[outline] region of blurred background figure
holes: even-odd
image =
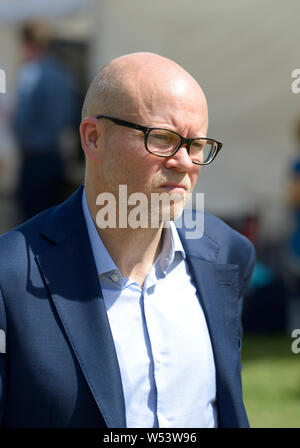
[[[11,127],[11,100],[7,94],[2,94],[0,97],[0,217],[0,234],[16,224],[18,217],[18,212],[14,199],[13,201],[18,167],[18,163],[17,150]]]
[[[19,34],[23,64],[20,70],[17,83],[17,102],[14,117],[14,128],[19,149],[21,153],[20,175],[17,193],[19,202],[22,221],[30,218],[39,212],[58,203],[63,199],[64,173],[63,161],[61,151],[61,139],[64,131],[76,123],[76,106],[75,83],[69,71],[59,62],[52,57],[50,52],[51,38],[50,27],[39,20],[22,24]]]
[[[296,149],[296,153],[290,164],[288,178],[287,199],[291,217],[291,229],[290,234],[287,240],[287,245],[285,253],[285,263],[287,283],[290,297],[288,315],[288,324],[289,330],[299,327],[300,319],[300,116],[295,120],[294,133],[294,137]]]
[[[295,129],[295,137],[296,147],[297,153],[291,163],[288,182],[288,200],[289,206],[293,216],[293,227],[289,241],[288,250],[289,248],[290,263],[291,267],[300,278],[300,117],[296,120]]]

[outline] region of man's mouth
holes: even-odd
[[[171,183],[166,183],[161,185],[158,187],[166,191],[174,193],[184,193],[188,191],[187,187],[183,184]]]

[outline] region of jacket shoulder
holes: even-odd
[[[195,242],[191,247],[196,251],[199,247],[203,253],[204,249],[210,244],[216,252],[216,261],[220,263],[234,263],[235,253],[238,257],[245,252],[255,252],[253,245],[249,239],[231,227],[221,219],[209,213],[195,210],[185,210],[183,216],[180,221],[175,222],[182,237]],[[195,229],[197,237],[192,236]]]
[[[251,241],[239,232],[231,227],[221,219],[208,213],[205,213],[204,220],[204,233],[209,238],[216,242],[219,246],[218,262],[222,263],[225,259],[229,262],[234,264],[235,259],[243,260],[244,253],[248,256],[255,253],[254,247]]]
[[[7,277],[14,278],[17,273],[20,273],[28,269],[28,264],[32,253],[36,254],[41,251],[48,243],[40,237],[40,232],[50,213],[52,209],[49,209],[20,225],[1,235],[0,236],[0,280],[6,280]]]
[[[82,188],[80,187],[68,198],[63,203],[45,210],[27,221],[0,236],[0,261],[9,253],[16,254],[20,253],[20,247],[26,245],[27,249],[29,248],[35,253],[42,251],[44,247],[48,247],[50,241],[54,242],[64,239],[71,232],[83,226],[83,221],[81,215],[81,206]]]
[[[182,221],[183,223],[182,228],[178,230],[185,248],[191,254],[210,262],[225,264],[237,265],[239,269],[240,278],[239,278],[241,290],[244,290],[249,283],[256,259],[256,256],[254,247],[250,240],[240,233],[232,228],[221,219],[209,213],[192,210],[185,210],[185,217]],[[201,230],[201,236],[197,239],[192,239],[188,240],[186,237],[187,233],[184,223],[193,221]]]

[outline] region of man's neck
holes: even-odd
[[[136,281],[142,286],[155,261],[160,253],[162,244],[162,228],[156,229],[117,229],[97,229],[98,233],[116,265],[123,276]]]
[[[89,208],[98,233],[102,241],[120,272],[125,277],[136,281],[142,286],[154,263],[161,251],[162,243],[162,222],[159,228],[140,228],[134,229],[129,226],[120,229],[117,225],[115,228],[98,228],[96,221],[97,209],[95,200],[93,200],[93,195],[86,191],[86,197]]]

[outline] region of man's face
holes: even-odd
[[[192,163],[189,157],[185,146],[181,147],[174,156],[167,158],[158,157],[150,153],[145,149],[143,132],[120,126],[104,119],[99,122],[100,131],[99,144],[101,157],[99,179],[101,179],[101,191],[112,192],[117,198],[119,185],[127,185],[128,195],[138,192],[147,195],[149,205],[151,201],[151,193],[166,193],[170,195],[175,193],[177,198],[175,205],[170,208],[170,219],[176,219],[181,213],[185,203],[194,187],[201,167]],[[123,109],[113,116],[145,126],[163,128],[172,130],[187,138],[206,136],[207,128],[207,112],[205,99],[199,91],[185,79],[179,78],[171,82],[167,81],[159,84],[152,82],[147,90],[144,84],[140,90],[134,85],[134,93]]]

